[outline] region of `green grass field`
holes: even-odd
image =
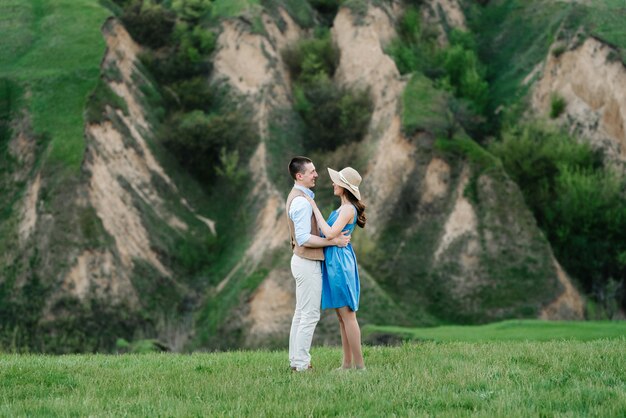
[[[603,338],[621,338],[626,337],[626,321],[552,321],[530,320],[509,320],[490,324],[471,326],[446,326],[423,328],[409,328],[390,326],[366,326],[363,331],[363,335],[378,334],[384,334],[410,341],[462,342],[499,341],[536,341],[571,340],[588,341]]]
[[[598,337],[616,337],[581,341],[580,327],[570,326],[571,335],[556,336],[553,329],[529,322],[527,326],[533,338],[573,338],[566,341],[492,341],[494,329],[475,327],[445,327],[449,334],[455,333],[460,341],[407,343],[397,347],[364,347],[367,371],[333,371],[340,363],[340,349],[316,346],[312,351],[314,370],[303,374],[289,372],[286,351],[244,351],[223,353],[119,355],[74,355],[68,356],[0,355],[0,416],[373,416],[576,416],[623,417],[626,413],[626,336],[616,336],[623,328],[623,323],[599,324],[588,324],[587,332]],[[468,342],[481,336],[483,341]]]

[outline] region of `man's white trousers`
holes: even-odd
[[[291,269],[296,285],[296,306],[291,327],[289,343],[289,357],[291,366],[299,370],[304,370],[310,366],[310,349],[315,328],[320,318],[320,313],[322,285],[321,261],[317,261],[306,259],[294,254],[291,260]]]

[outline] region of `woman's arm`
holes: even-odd
[[[329,239],[333,239],[339,236],[344,228],[354,217],[354,210],[351,206],[345,205],[341,207],[338,217],[332,227],[328,225],[321,212],[317,206],[314,200],[307,197],[312,206],[314,214],[316,218],[318,226],[324,235]]]
[[[308,200],[312,207],[313,213],[316,218],[318,226],[324,235],[329,239],[329,234],[331,229],[325,220],[321,212],[317,206],[314,200],[306,196],[307,200]]]

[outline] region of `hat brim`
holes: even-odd
[[[342,180],[341,180],[339,172],[330,168],[327,168],[328,171],[332,181],[336,184],[344,188],[359,200],[361,200],[360,191],[358,190],[353,190],[347,183]]]

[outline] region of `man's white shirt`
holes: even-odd
[[[308,242],[311,236],[311,220],[313,213],[312,206],[307,200],[307,199],[301,196],[296,196],[292,201],[289,211],[289,218],[293,221],[295,229],[295,238],[299,246],[301,246],[307,242]],[[294,187],[302,191],[313,199],[315,195],[314,192],[307,188],[299,185],[294,185]]]

